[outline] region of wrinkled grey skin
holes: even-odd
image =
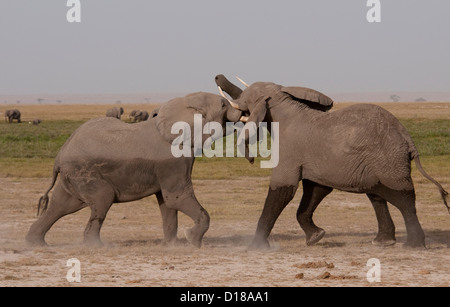
[[[139,122],[148,120],[149,116],[149,113],[146,111],[134,110],[129,114],[129,118],[130,118],[132,122]]]
[[[120,108],[115,108],[107,110],[106,115],[106,117],[113,117],[119,119],[120,119],[124,112],[124,110],[121,106]]]
[[[6,110],[5,113],[5,122],[7,121],[10,123],[14,122],[12,121],[17,119],[18,123],[21,123],[21,114],[19,110],[17,109],[14,109],[10,110]]]
[[[177,211],[181,211],[193,219],[195,225],[186,232],[186,237],[193,245],[200,247],[203,236],[209,226],[209,215],[196,199],[190,178],[195,157],[174,158],[171,152],[172,141],[179,135],[170,133],[174,122],[183,121],[190,124],[193,132],[194,114],[202,114],[203,125],[209,121],[216,121],[225,126],[226,121],[238,121],[242,113],[234,109],[221,96],[207,93],[196,93],[172,100],[161,106],[157,117],[134,125],[130,125],[114,118],[97,118],[89,121],[76,130],[61,148],[55,161],[51,186],[39,201],[38,216],[41,206],[43,213],[31,227],[26,237],[28,243],[41,245],[45,244],[44,236],[50,228],[59,218],[89,206],[91,210],[91,215],[84,233],[85,244],[101,245],[100,230],[107,213],[112,204],[137,200],[155,194],[162,214],[164,235],[167,242],[175,241],[177,234]],[[53,193],[47,210],[48,194],[55,184],[59,173],[61,175]],[[209,136],[203,135],[204,142]]]
[[[416,247],[425,246],[425,236],[416,214],[414,188],[411,176],[411,160],[414,159],[420,172],[438,187],[445,204],[448,208],[446,200],[448,194],[441,185],[428,175],[421,166],[417,149],[407,131],[392,114],[380,107],[368,104],[360,104],[332,112],[325,112],[332,107],[333,102],[329,97],[310,89],[295,87],[285,87],[272,83],[255,83],[239,94],[234,87],[228,91],[229,83],[223,75],[218,75],[215,82],[227,93],[234,92],[234,102],[238,104],[240,110],[250,113],[249,121],[260,122],[279,122],[280,146],[279,164],[273,171],[268,194],[251,247],[259,248],[268,246],[268,237],[278,217],[287,204],[291,201],[301,180],[303,187],[303,195],[297,213],[297,220],[305,232],[307,245],[314,245],[324,236],[325,231],[315,225],[312,218],[314,211],[322,200],[334,189],[357,193],[366,193],[374,208],[379,226],[378,234],[372,243],[383,245],[395,244],[395,228],[387,206],[388,201],[401,211],[406,225],[407,235],[406,245]]]

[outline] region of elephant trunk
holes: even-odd
[[[229,94],[234,100],[239,98],[241,95],[243,91],[238,87],[230,82],[225,76],[221,74],[216,76],[215,79],[216,84],[222,88],[222,90]]]

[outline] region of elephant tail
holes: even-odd
[[[39,216],[45,213],[48,207],[49,197],[48,198],[48,193],[51,191],[55,184],[59,173],[59,168],[57,168],[56,165],[53,169],[52,181],[51,185],[45,193],[39,200],[38,205],[37,216]],[[42,211],[41,209],[42,206]]]
[[[414,158],[415,163],[420,173],[427,179],[437,186],[440,192],[443,201],[450,215],[450,208],[447,201],[449,194],[442,186],[442,185],[429,175],[423,168],[420,162],[419,156],[417,154]]]

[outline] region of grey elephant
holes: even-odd
[[[233,109],[225,99],[218,95],[206,93],[195,93],[182,98],[177,98],[166,103],[160,109],[157,117],[134,125],[130,125],[112,118],[103,117],[90,120],[77,129],[61,148],[55,160],[51,186],[39,200],[38,211],[39,218],[31,227],[25,239],[32,244],[45,244],[45,234],[58,219],[86,207],[90,207],[91,215],[84,233],[85,244],[101,245],[100,230],[111,204],[137,200],[155,194],[162,214],[165,240],[169,242],[174,241],[177,235],[177,210],[191,217],[195,224],[192,228],[186,231],[186,237],[195,247],[200,247],[203,237],[209,226],[210,219],[206,210],[200,205],[195,196],[191,179],[192,168],[194,163],[193,146],[188,149],[192,154],[176,158],[172,153],[173,146],[180,147],[182,143],[176,143],[178,130],[173,128],[176,123],[185,123],[194,132],[194,115],[201,119],[200,125],[213,121],[225,126],[227,120],[235,122],[240,119],[241,111]],[[57,181],[58,173],[60,178],[55,188],[49,205],[49,193]],[[203,143],[211,136],[204,132]]]
[[[12,124],[13,120],[17,120],[19,124],[20,122],[21,124],[21,112],[17,109],[12,109],[10,110],[6,110],[5,113],[5,121],[6,121]]]
[[[149,116],[149,113],[146,111],[134,110],[129,114],[129,118],[130,118],[132,122],[139,122],[148,120]]]
[[[303,195],[297,213],[297,220],[305,232],[307,245],[316,244],[326,232],[313,223],[313,213],[321,201],[334,189],[356,193],[366,193],[372,204],[378,221],[378,233],[373,244],[390,245],[396,242],[394,225],[387,206],[387,201],[399,209],[405,221],[407,233],[406,245],[416,247],[425,246],[425,236],[416,214],[414,185],[411,176],[411,161],[414,160],[420,173],[437,186],[446,207],[448,194],[441,185],[424,171],[420,162],[419,153],[407,131],[393,115],[379,106],[368,104],[358,104],[332,112],[326,112],[333,106],[333,101],[325,95],[312,89],[297,87],[286,87],[272,83],[260,82],[253,84],[243,91],[234,86],[222,75],[218,75],[215,82],[235,100],[229,100],[236,108],[250,114],[248,122],[279,122],[279,164],[273,170],[268,193],[251,247],[260,248],[270,246],[267,239],[278,217],[287,204],[291,201],[301,180],[303,187]]]
[[[34,125],[40,125],[42,122],[42,120],[37,118],[38,119],[34,119],[31,123]]]
[[[106,117],[111,117],[115,118],[120,119],[124,112],[124,110],[121,106],[120,108],[114,108],[107,110],[106,115]]]

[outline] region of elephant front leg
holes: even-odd
[[[265,203],[264,208],[258,223],[256,233],[254,238],[249,248],[252,249],[260,249],[269,248],[268,237],[276,221],[283,210],[287,205],[293,198],[297,189],[297,186],[283,186],[274,189],[270,188]]]
[[[185,231],[186,237],[189,242],[198,248],[200,248],[202,244],[202,240],[204,235],[209,228],[210,218],[206,210],[200,205],[195,196],[192,187],[187,187],[184,191],[179,194],[176,192],[163,191],[164,199],[164,203],[166,204],[167,208],[173,210],[172,212],[181,211],[192,219],[195,223],[193,227]]]
[[[312,246],[321,240],[325,234],[325,231],[321,228],[317,227],[314,223],[312,218],[313,214],[317,207],[320,203],[328,194],[332,192],[333,188],[324,186],[308,180],[302,180],[303,190],[303,194],[297,213],[297,219],[301,227],[304,231],[306,235],[306,243],[308,246]]]
[[[164,239],[165,244],[172,244],[176,243],[177,239],[178,223],[178,211],[174,209],[171,209],[166,206],[161,192],[157,192],[156,195],[161,213],[163,225]]]
[[[100,231],[107,214],[114,201],[114,193],[113,189],[102,182],[95,183],[95,187],[98,187],[94,194],[89,195],[90,199],[88,202],[91,210],[91,215],[87,225],[85,229],[84,236],[84,243],[89,246],[102,246],[103,244],[100,238]],[[94,183],[92,186],[94,187]]]

